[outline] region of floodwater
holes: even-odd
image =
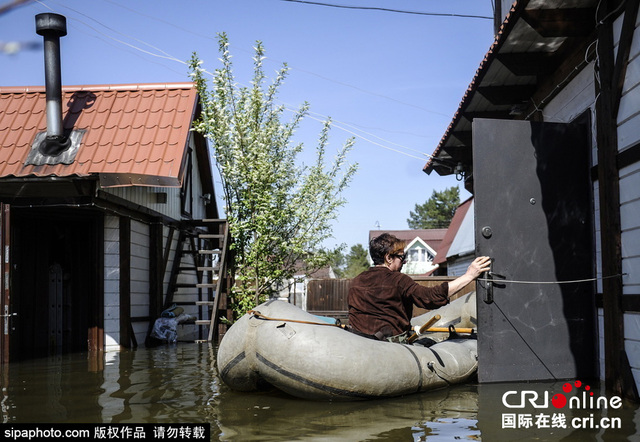
[[[572,393],[563,393],[566,382],[526,384],[472,384],[399,398],[360,402],[314,402],[297,399],[275,392],[249,394],[233,392],[221,383],[215,367],[215,349],[211,345],[179,343],[175,345],[96,354],[71,354],[9,364],[1,374],[2,392],[0,402],[2,423],[210,423],[212,440],[235,441],[354,441],[551,440],[579,441],[592,440],[637,440],[640,417],[638,406],[606,395],[595,385],[586,391],[586,385],[571,381]],[[561,408],[553,406],[558,393],[581,400]]]

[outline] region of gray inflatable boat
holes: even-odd
[[[441,388],[466,381],[477,372],[477,341],[473,339],[447,339],[448,333],[423,336],[412,345],[408,345],[370,339],[354,334],[283,301],[270,301],[260,305],[234,323],[223,338],[218,349],[217,364],[220,377],[230,388],[240,391],[256,391],[272,386],[294,396],[306,399],[346,401],[398,396]],[[469,294],[444,307],[416,318],[411,323],[418,327],[425,323],[435,314],[441,314],[441,319],[433,326],[475,327],[475,295]],[[419,344],[431,340],[429,347]]]

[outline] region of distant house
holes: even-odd
[[[408,256],[407,262],[403,267],[402,272],[411,275],[426,275],[431,273],[438,268],[434,264],[434,260],[436,256],[436,252],[442,242],[448,229],[416,229],[414,230],[374,230],[369,232],[369,241],[382,233],[389,233],[397,237],[404,242],[405,248],[405,252]]]
[[[200,110],[198,94],[192,83],[63,87],[61,95],[62,113],[60,122],[70,142],[44,146],[48,128],[47,95],[44,87],[0,87],[0,196],[2,272],[2,311],[12,316],[4,318],[5,335],[1,348],[3,361],[46,355],[50,353],[110,349],[140,345],[146,341],[151,326],[167,303],[176,303],[193,316],[201,318],[202,309],[191,305],[202,295],[203,271],[181,271],[183,255],[198,255],[198,250],[187,252],[189,244],[198,241],[197,232],[207,232],[207,227],[200,227],[200,220],[219,218],[206,139],[190,129]],[[181,329],[181,337],[196,339],[203,336],[196,325]],[[192,294],[179,294],[179,290],[191,284]]]
[[[469,265],[475,257],[474,215],[473,202],[473,198],[469,198],[458,206],[445,235],[437,251],[433,264],[438,266],[436,274],[447,276],[459,276],[465,273]]]

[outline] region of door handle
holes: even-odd
[[[484,298],[484,302],[487,304],[490,304],[494,302],[493,290],[494,288],[494,277],[505,279],[505,276],[493,272],[493,266],[494,262],[491,258],[490,268],[486,278],[487,280],[487,285]]]

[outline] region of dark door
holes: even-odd
[[[90,211],[67,209],[41,209],[12,208],[12,287],[12,310],[18,315],[12,318],[11,361],[55,354],[85,351],[89,349],[91,338],[90,331],[99,324],[102,301],[102,281],[100,235],[101,227],[100,216]]]
[[[1,335],[0,340],[0,365],[9,362],[9,350],[11,322],[12,315],[10,301],[10,252],[10,207],[8,204],[0,203],[0,269],[1,273],[0,278],[0,331]]]
[[[595,324],[594,283],[594,266],[591,183],[589,171],[590,139],[589,124],[579,123],[565,124],[475,119],[473,125],[474,186],[477,254],[493,257],[493,283],[480,281],[478,285],[479,382],[546,380],[595,377],[597,360]]]

